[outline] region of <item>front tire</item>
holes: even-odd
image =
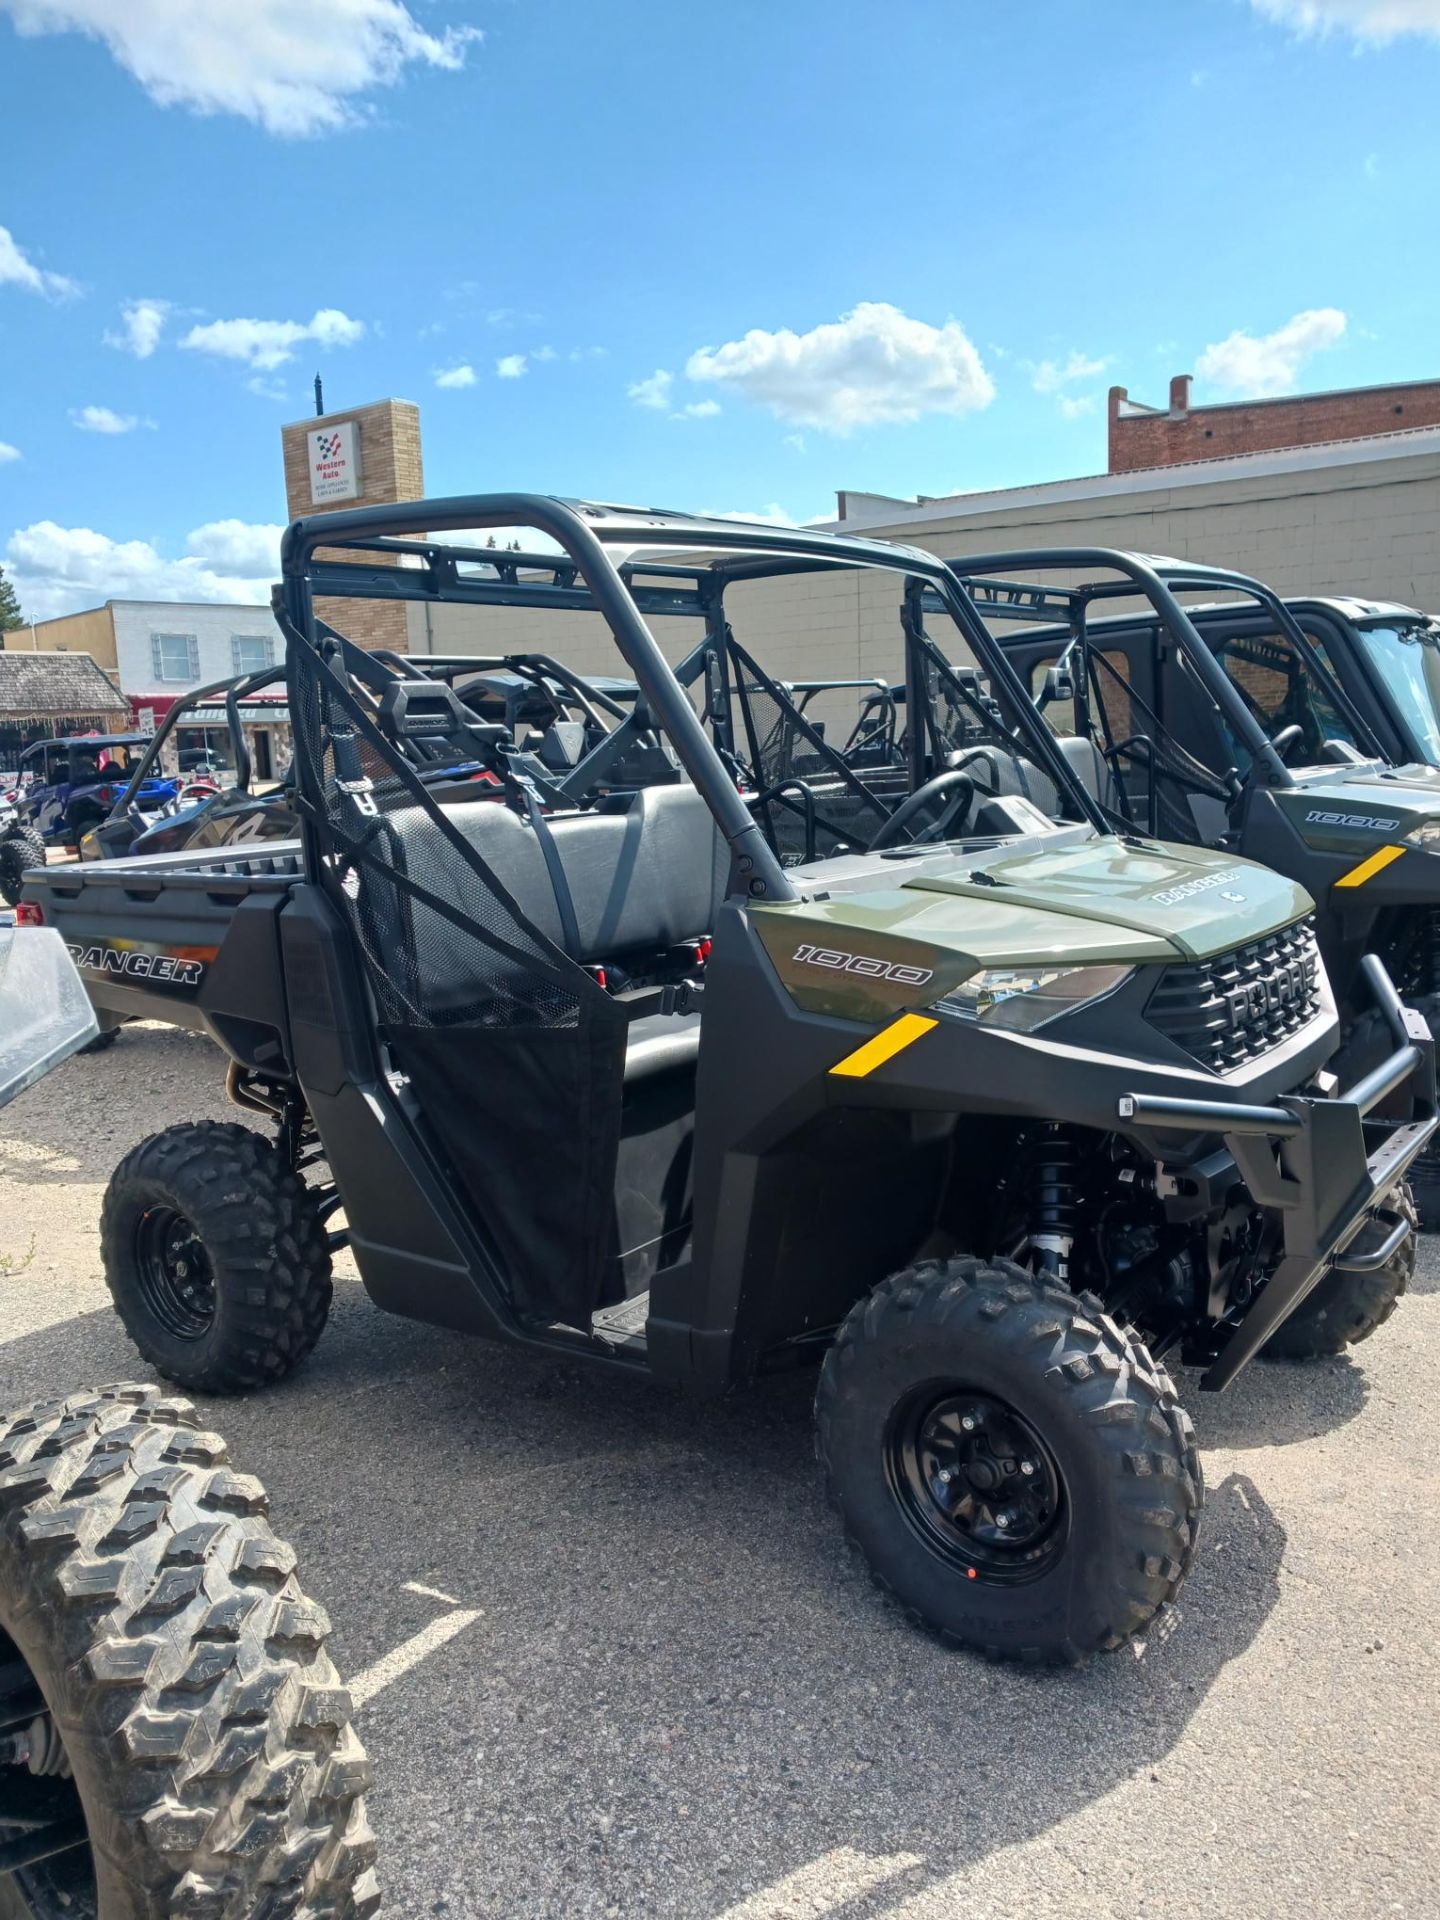
[[[46,866],[46,850],[43,837],[29,826],[15,826],[0,842],[0,900],[8,907],[18,906],[21,896],[23,875],[28,869]]]
[[[1417,1211],[1409,1187],[1402,1188],[1394,1204],[1368,1221],[1353,1244],[1357,1253],[1377,1245],[1392,1230],[1396,1216],[1407,1218],[1412,1230],[1386,1266],[1373,1273],[1351,1273],[1332,1269],[1287,1319],[1282,1322],[1261,1350],[1262,1358],[1305,1359],[1334,1356],[1374,1333],[1393,1314],[1413,1275],[1416,1258]]]
[[[851,1312],[826,1358],[817,1397],[817,1446],[831,1498],[876,1581],[916,1621],[957,1646],[1034,1663],[1077,1664],[1138,1634],[1179,1590],[1193,1556],[1204,1485],[1190,1424],[1165,1373],[1090,1295],[1076,1295],[1009,1262],[964,1258],[920,1263],[886,1281]]]
[[[6,1809],[76,1843],[0,1877],[0,1915],[113,1920],[198,1920],[267,1914],[302,1920],[369,1920],[380,1904],[363,1801],[371,1770],[350,1723],[351,1701],[323,1647],[330,1622],[296,1584],[294,1552],[271,1532],[261,1483],[231,1470],[223,1440],[201,1429],[194,1408],[153,1388],[113,1386],[0,1418],[0,1705],[8,1699],[27,1757],[0,1766]]]
[[[217,1393],[246,1392],[281,1380],[309,1355],[325,1326],[332,1295],[330,1246],[315,1197],[276,1148],[243,1125],[204,1122],[174,1126],[140,1144],[120,1163],[107,1189],[101,1215],[101,1247],[106,1276],[119,1317],[140,1352],[162,1375],[188,1388]]]

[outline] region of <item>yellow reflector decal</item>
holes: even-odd
[[[908,1012],[828,1070],[833,1075],[848,1077],[865,1077],[939,1024],[936,1019]]]
[[[1392,845],[1381,849],[1341,877],[1333,884],[1337,887],[1359,887],[1383,870],[1407,850],[1402,846]]]

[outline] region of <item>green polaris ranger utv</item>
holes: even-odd
[[[116,868],[124,885],[165,898],[152,953],[187,939],[186,904],[221,886],[230,902],[216,949],[164,988],[228,1053],[231,1096],[271,1131],[183,1124],[136,1147],[113,1176],[103,1210],[104,1263],[119,1313],[141,1352],[167,1377],[209,1391],[248,1391],[289,1373],[320,1337],[335,1247],[348,1244],[371,1297],[387,1310],[708,1394],[787,1368],[818,1368],[818,1450],[846,1531],[904,1611],[956,1643],[1030,1661],[1077,1661],[1139,1633],[1183,1582],[1195,1546],[1202,1482],[1190,1426],[1158,1354],[1176,1352],[1220,1389],[1294,1320],[1313,1349],[1357,1281],[1399,1288],[1413,1255],[1404,1176],[1436,1127],[1432,1041],[1373,959],[1362,970],[1387,1044],[1376,1063],[1343,1085],[1329,1069],[1339,1023],[1302,888],[1232,855],[1115,831],[999,655],[1016,722],[987,713],[987,753],[1014,770],[1009,794],[948,793],[951,837],[927,842],[935,817],[895,807],[886,848],[782,867],[707,725],[731,585],[827,574],[933,593],[962,642],[999,653],[946,567],[925,553],[877,543],[527,495],[488,495],[340,512],[291,525],[276,604],[285,636],[303,838],[292,858]],[[498,795],[439,798],[418,776],[404,743],[469,724],[448,686],[358,653],[315,610],[365,597],[472,609],[478,648],[486,617],[568,609],[607,629],[638,690],[615,751],[647,729],[657,750],[645,786],[574,774],[544,799],[490,723],[474,721],[503,767]],[[445,531],[533,526],[560,550],[506,563]],[[1026,768],[1064,795],[1075,821],[1057,825],[1014,790]],[[646,618],[675,619],[689,687],[670,666]]]
[[[1110,817],[1132,828],[1241,854],[1298,880],[1317,902],[1316,933],[1337,997],[1347,1044],[1335,1070],[1350,1072],[1384,1045],[1361,969],[1364,955],[1379,956],[1404,999],[1440,1028],[1440,768],[1418,762],[1392,766],[1376,729],[1334,673],[1299,612],[1258,581],[1231,571],[1113,550],[1070,548],[967,557],[954,563],[979,613],[1002,634],[1008,655],[1063,737],[1061,745]],[[1422,1223],[1440,1226],[1440,1156],[1430,1152],[1411,1171]]]

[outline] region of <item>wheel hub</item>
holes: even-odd
[[[136,1261],[141,1291],[151,1312],[170,1335],[192,1341],[203,1337],[213,1325],[216,1306],[214,1273],[207,1253],[190,1219],[176,1209],[162,1206],[146,1210],[136,1228]]]
[[[1049,1449],[1025,1419],[996,1396],[963,1388],[932,1385],[912,1393],[896,1410],[887,1440],[887,1471],[891,1486],[912,1525],[933,1550],[972,1577],[1007,1582],[1035,1578],[1052,1564],[1064,1544],[1067,1512],[1062,1479]]]

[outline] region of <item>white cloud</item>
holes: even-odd
[[[0,441],[0,465],[6,464],[20,460],[22,456],[19,449],[9,443]]]
[[[653,374],[628,386],[627,397],[640,407],[656,410],[669,409],[674,377],[668,370],[657,369]]]
[[[154,422],[135,415],[122,415],[107,407],[88,405],[70,412],[70,420],[79,430],[106,435],[123,435],[143,426],[154,428]]]
[[[1056,393],[1066,385],[1097,376],[1110,365],[1110,357],[1089,357],[1078,351],[1072,351],[1063,363],[1048,359],[1036,364],[1032,370],[1032,386],[1035,392],[1043,394]]]
[[[250,527],[239,521],[221,521],[196,529],[187,537],[188,556],[170,560],[145,540],[116,541],[89,528],[66,528],[46,519],[14,532],[5,551],[5,566],[32,617],[45,618],[103,603],[108,597],[266,604],[277,572],[279,527]]]
[[[8,229],[0,225],[0,285],[15,285],[26,291],[57,299],[72,296],[79,291],[77,283],[68,277],[36,266]]]
[[[194,326],[179,344],[183,347],[241,361],[259,371],[268,371],[292,359],[297,346],[307,341],[326,348],[353,345],[365,335],[364,323],[353,319],[336,309],[319,309],[309,322],[245,319],[221,320]]]
[[[1324,36],[1336,31],[1369,44],[1384,44],[1402,36],[1415,35],[1440,39],[1440,0],[1251,0],[1253,7],[1264,16],[1301,34]]]
[[[260,397],[276,402],[287,402],[289,398],[289,390],[283,382],[257,373],[244,382],[248,390]]]
[[[365,118],[354,97],[399,81],[412,64],[454,71],[463,66],[468,45],[482,37],[476,29],[461,26],[428,33],[400,0],[204,0],[32,0],[0,0],[0,14],[9,13],[22,36],[77,32],[100,41],[160,106],[183,106],[199,114],[237,114],[280,136],[302,136],[331,132]]]
[[[528,370],[526,354],[515,353],[500,357],[496,362],[496,375],[503,379],[516,379],[524,376]]]
[[[1093,395],[1067,395],[1061,394],[1057,402],[1058,410],[1062,417],[1068,420],[1072,420],[1091,415],[1095,412],[1097,403]]]
[[[926,413],[962,414],[989,405],[995,390],[977,351],[959,323],[950,318],[940,328],[909,317],[889,303],[864,302],[836,322],[822,324],[805,333],[753,329],[741,339],[693,353],[685,367],[689,379],[727,384],[790,422],[845,435],[857,426],[917,420]]]
[[[537,363],[553,361],[558,357],[556,351],[552,346],[544,345],[534,350],[530,357]]]
[[[1303,311],[1272,333],[1257,338],[1241,329],[1206,347],[1196,363],[1196,377],[1223,393],[1240,398],[1270,397],[1294,391],[1302,364],[1315,353],[1338,344],[1347,330],[1347,316],[1337,309]]]
[[[445,369],[437,369],[434,373],[434,382],[437,388],[446,389],[455,389],[471,387],[476,384],[477,376],[472,365],[462,363]]]
[[[671,413],[670,417],[675,420],[694,419],[706,419],[719,416],[722,411],[720,404],[713,400],[707,399],[702,401],[689,403]]]
[[[159,343],[171,306],[168,301],[157,299],[141,299],[124,302],[121,315],[121,334],[106,332],[103,337],[106,344],[131,353],[138,359],[146,359],[152,355]]]
[[[803,454],[807,448],[803,434],[796,433],[783,436],[783,444],[797,452]]]
[[[191,531],[185,540],[188,553],[219,573],[272,580],[278,575],[280,546],[284,528],[277,524],[247,523],[234,517],[205,524]]]

